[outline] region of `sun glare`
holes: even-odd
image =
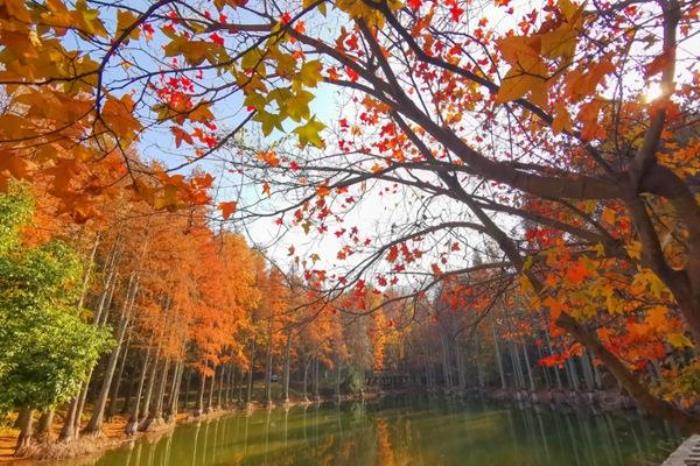
[[[643,99],[645,103],[650,103],[657,99],[661,96],[662,92],[661,86],[658,82],[654,82],[649,84],[644,94]]]

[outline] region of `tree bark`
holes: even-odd
[[[309,359],[304,366],[303,377],[303,397],[304,401],[309,402],[307,386],[308,388],[308,374],[310,366],[312,362],[312,359]]]
[[[252,401],[253,380],[254,364],[255,352],[255,348],[256,344],[254,339],[251,340],[250,359],[250,366],[248,372],[248,378],[246,399],[246,403],[251,403]]]
[[[17,456],[22,456],[24,450],[31,445],[32,437],[33,413],[33,409],[29,407],[23,407],[20,413],[20,425],[18,426],[20,430],[16,445],[15,454]]]
[[[289,403],[290,370],[291,346],[291,332],[289,332],[287,336],[287,340],[285,348],[284,360],[283,391],[284,402]]]
[[[124,344],[124,350],[122,353],[121,361],[114,383],[112,384],[112,388],[109,399],[109,404],[107,410],[107,421],[110,422],[115,413],[120,389],[125,369],[126,364],[129,354],[129,350],[130,334]],[[125,405],[128,403],[125,397]]]
[[[498,341],[498,339],[493,322],[491,328],[494,341],[496,356],[497,365],[499,373],[501,384],[501,390],[507,390],[507,384],[504,371],[501,353]]]
[[[214,390],[216,383],[216,375],[219,368],[215,366],[213,369],[214,372],[210,378],[210,383],[208,396],[206,412],[210,414],[213,410],[213,402]]]
[[[52,435],[51,429],[53,424],[54,416],[55,411],[54,408],[47,408],[42,412],[37,429],[36,434],[37,441],[42,444],[46,444],[50,443]]]
[[[197,409],[195,412],[195,416],[201,416],[204,412],[204,395],[205,391],[206,377],[204,374],[200,374],[200,384],[198,394],[198,402]]]
[[[135,397],[129,420],[125,428],[126,435],[134,435],[138,429],[140,414],[141,400],[146,378],[148,371],[151,358],[152,348],[149,346],[144,359],[140,374],[138,386]]]
[[[268,406],[272,404],[271,388],[272,366],[273,361],[272,352],[272,336],[270,332],[268,339],[266,350],[265,377],[265,395],[266,403]]]
[[[158,386],[156,390],[154,405],[145,422],[144,428],[147,429],[153,425],[157,425],[163,422],[163,410],[165,390],[169,372],[170,363],[168,359],[164,359],[162,365]]]
[[[72,398],[67,408],[67,412],[64,421],[59,437],[59,441],[64,442],[68,442],[72,440],[75,436],[75,418],[77,411],[77,407],[79,400],[77,396]]]
[[[99,395],[95,404],[93,414],[86,428],[86,433],[93,434],[100,434],[104,419],[104,413],[114,374],[124,340],[125,333],[129,323],[130,317],[125,309],[125,313],[122,317],[118,331],[117,338],[117,345],[112,352],[109,359],[106,367],[103,381]]]
[[[178,361],[174,372],[173,377],[169,400],[169,406],[167,410],[167,422],[171,422],[175,420],[177,416],[179,408],[178,408],[180,393],[180,389],[183,373],[183,365],[182,361]]]

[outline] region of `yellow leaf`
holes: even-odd
[[[316,87],[317,83],[322,79],[321,71],[322,73],[322,63],[318,60],[312,60],[314,61],[309,61],[303,64],[298,75],[299,80],[307,87]]]
[[[672,333],[667,335],[666,339],[673,347],[677,348],[692,347],[693,345],[692,341],[685,335],[681,333]]]
[[[604,257],[605,255],[605,248],[602,243],[598,242],[594,247],[593,245],[593,249],[598,257]]]
[[[304,9],[305,9],[316,3],[316,0],[303,0],[302,4]],[[322,3],[317,7],[320,13],[324,16],[326,15],[326,2]]]
[[[121,9],[117,11],[117,36],[120,36],[125,30],[136,22],[138,18],[135,14],[130,11]],[[126,43],[128,42],[128,39],[138,39],[140,36],[140,29],[136,26],[129,34]]]
[[[641,258],[641,254],[642,248],[641,242],[637,241],[632,241],[631,243],[625,246],[625,248],[628,254],[631,258],[639,260]]]
[[[278,115],[267,112],[263,110],[259,110],[253,119],[261,123],[262,125],[263,135],[268,136],[275,128],[283,132],[282,121],[282,117]]]
[[[313,118],[304,125],[296,128],[294,132],[298,136],[300,144],[303,149],[308,143],[320,148],[326,147],[319,134],[326,126]]]
[[[295,121],[301,121],[302,119],[306,119],[310,116],[309,104],[313,99],[313,94],[304,90],[300,90],[287,100],[284,107],[284,113]]]

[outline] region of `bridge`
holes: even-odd
[[[390,388],[404,388],[410,384],[410,376],[408,373],[397,371],[375,371],[368,374],[365,381],[367,386],[378,386],[385,389]]]

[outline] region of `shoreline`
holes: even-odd
[[[155,427],[129,435],[125,434],[126,418],[117,415],[112,422],[105,422],[102,433],[98,435],[85,434],[67,444],[52,440],[48,444],[36,443],[29,447],[26,455],[19,457],[14,455],[14,447],[18,432],[3,432],[0,436],[0,465],[24,466],[53,465],[67,466],[67,460],[75,460],[71,466],[95,459],[110,450],[117,449],[131,442],[136,442],[143,439],[156,440],[180,426],[198,422],[209,421],[222,417],[235,414],[249,414],[262,409],[289,409],[300,406],[308,406],[338,401],[335,396],[322,398],[305,400],[294,400],[269,404],[258,402],[242,403],[219,409],[215,408],[211,412],[198,415],[188,412],[180,413],[174,421],[160,423]],[[364,397],[357,395],[343,395],[339,402],[345,402],[378,399],[383,395],[376,393],[366,393]],[[56,438],[59,430],[54,429],[52,439]]]
[[[84,435],[69,443],[61,443],[54,440],[47,444],[34,444],[27,455],[21,458],[8,453],[8,443],[13,446],[17,436],[5,435],[0,436],[0,465],[31,466],[46,465],[67,466],[67,461],[71,460],[70,466],[80,465],[97,459],[107,452],[141,440],[156,441],[173,430],[178,426],[207,421],[234,414],[249,414],[262,409],[290,409],[301,406],[310,406],[328,403],[343,403],[357,401],[375,401],[387,397],[417,394],[438,398],[461,400],[485,399],[497,403],[517,403],[518,405],[536,408],[544,406],[557,411],[586,408],[593,410],[593,414],[604,412],[623,412],[631,410],[639,411],[631,399],[615,391],[580,392],[561,390],[530,392],[526,390],[472,389],[463,390],[455,389],[449,390],[441,389],[425,390],[401,389],[337,396],[333,395],[306,400],[291,400],[287,402],[274,402],[270,404],[258,402],[242,403],[198,415],[188,412],[180,413],[174,421],[160,423],[151,429],[128,436],[124,430],[126,419],[117,415],[113,421],[105,424],[103,431],[100,435]]]

